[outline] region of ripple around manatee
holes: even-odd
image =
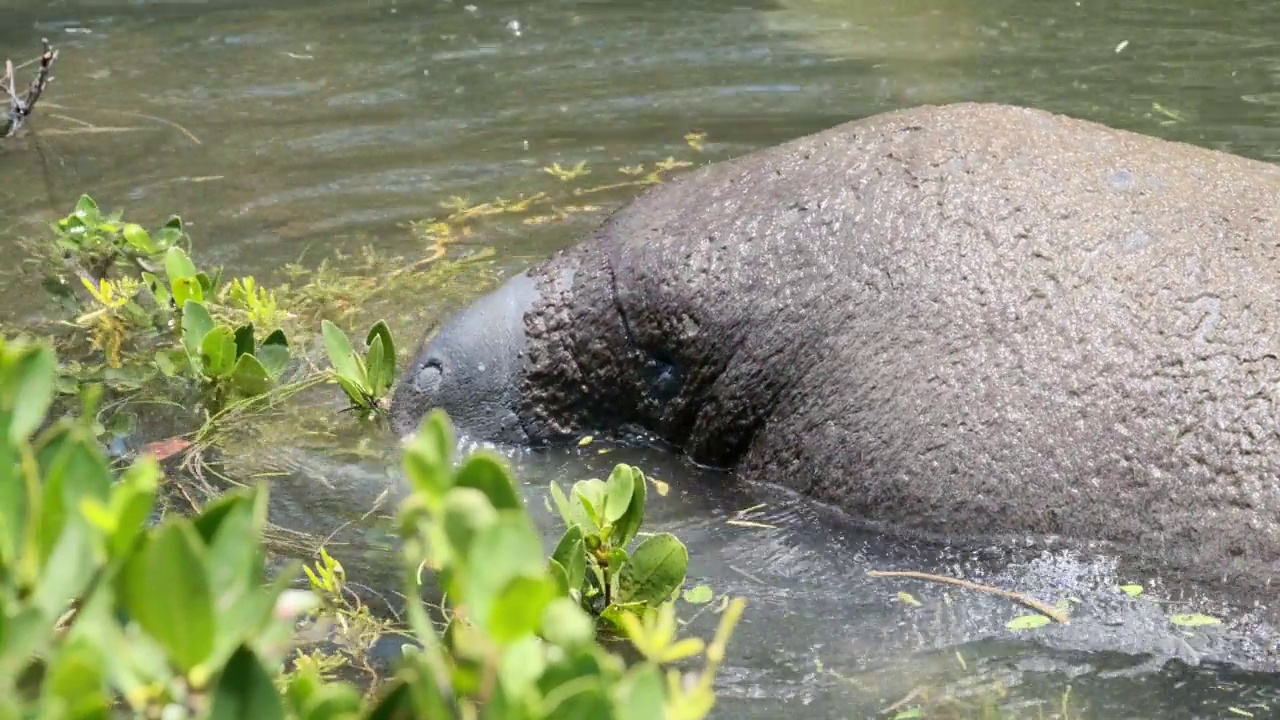
[[[511,463],[549,550],[563,528],[547,500],[546,483],[606,476],[616,462],[632,463],[670,487],[666,496],[650,491],[645,529],[672,532],[690,547],[689,584],[709,583],[716,593],[748,598],[748,611],[737,630],[724,670],[719,717],[776,718],[775,702],[841,710],[841,717],[867,717],[921,688],[970,701],[1006,692],[1006,709],[1049,707],[1070,689],[1076,701],[1104,709],[1139,708],[1146,717],[1201,717],[1245,702],[1280,708],[1280,678],[1265,671],[1276,669],[1276,635],[1268,626],[1229,622],[1208,628],[1181,629],[1168,621],[1183,606],[1158,604],[1159,583],[1148,583],[1147,594],[1135,599],[1122,592],[1114,561],[1087,558],[1073,551],[1025,552],[1008,548],[961,550],[895,542],[858,528],[833,510],[775,488],[736,486],[724,475],[699,469],[679,457],[648,449],[597,444],[547,452],[482,445],[459,439],[461,453],[481,447],[498,452]],[[333,551],[347,566],[349,575],[388,598],[399,583],[395,545],[379,523],[358,524],[372,506],[391,513],[404,491],[400,468],[376,457],[337,464],[321,455],[285,450],[275,464],[289,468],[273,480],[272,520],[300,530],[349,522]],[[1006,624],[1032,612],[1005,598],[915,579],[869,577],[868,569],[927,571],[1011,590],[1051,603],[1070,598],[1071,623],[1015,633]],[[687,606],[691,632],[708,637],[714,628],[715,614]]]

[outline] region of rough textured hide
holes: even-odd
[[[733,468],[742,479],[781,483],[891,530],[954,538],[1047,536],[1108,544],[1127,556],[1203,580],[1259,591],[1280,580],[1280,352],[1280,236],[1277,232],[1280,167],[1034,110],[995,105],[960,104],[879,115],[697,171],[647,192],[608,220],[591,238],[530,271],[539,292],[524,320],[528,340],[515,409],[530,440],[636,424],[674,443],[700,462]],[[486,332],[464,312],[453,332]],[[461,393],[441,404],[453,414],[465,410]],[[404,417],[420,417],[428,408],[420,395]]]

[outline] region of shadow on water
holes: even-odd
[[[1268,160],[1280,150],[1279,6],[1266,2],[977,0],[676,2],[312,0],[54,3],[0,0],[0,54],[26,58],[45,34],[62,48],[58,78],[32,136],[0,146],[0,225],[9,237],[38,234],[83,191],[152,225],[175,210],[190,223],[201,259],[273,283],[284,264],[368,246],[412,258],[426,254],[425,241],[406,224],[441,212],[440,203],[455,195],[476,201],[551,193],[559,204],[593,205],[556,222],[532,223],[513,217],[483,224],[450,246],[450,254],[493,246],[485,277],[499,278],[566,246],[636,190],[628,187],[583,201],[543,167],[586,162],[597,185],[627,180],[618,168],[676,157],[701,163],[732,156],[872,113],[919,103],[989,100],[1031,105]],[[1217,628],[1183,630],[1169,625],[1164,605],[1118,593],[1112,567],[1064,554],[1024,557],[1010,550],[932,550],[884,541],[850,526],[826,510],[766,488],[735,487],[672,456],[632,449],[588,447],[553,453],[509,452],[548,533],[554,523],[540,506],[546,483],[600,476],[624,459],[671,484],[672,492],[652,502],[653,523],[689,543],[693,578],[750,601],[726,669],[718,717],[776,718],[798,709],[815,718],[874,717],[903,698],[947,695],[967,701],[1003,694],[1007,717],[1088,718],[1280,717],[1280,679],[1221,663],[1265,654],[1268,636]],[[222,462],[238,480],[272,476],[274,520],[291,530],[331,541],[350,578],[381,592],[395,590],[394,553],[378,519],[392,508],[400,477],[390,439],[310,420],[338,407],[333,392],[317,392],[253,430],[258,442],[228,444]],[[867,577],[866,569],[932,570],[1070,603],[1078,622],[1015,634],[1005,624],[1025,611],[1004,599],[921,581]],[[385,316],[406,345],[431,323],[490,285],[468,276],[431,292],[381,299],[366,315]],[[14,264],[0,269],[0,324],[17,326],[54,313]],[[704,148],[695,153],[683,137],[692,129],[707,133]],[[939,717],[980,717],[972,708],[942,708]],[[728,523],[739,511],[760,505],[747,526]],[[169,429],[144,417],[143,429],[157,438]]]

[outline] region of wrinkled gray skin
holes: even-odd
[[[652,432],[706,464],[731,468],[742,480],[774,482],[828,502],[884,531],[945,540],[1046,537],[1119,552],[1145,566],[1266,598],[1280,586],[1280,256],[1280,167],[1039,111],[994,105],[921,107],[868,118],[694,172],[647,192],[606,221],[597,232],[463,311],[427,345],[394,394],[393,413],[398,431],[411,432],[428,409],[443,406],[463,431],[479,438],[539,442],[633,426]]]

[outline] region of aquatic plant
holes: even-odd
[[[629,552],[627,548],[636,536],[643,521],[646,496],[646,479],[640,469],[619,463],[606,481],[592,479],[576,482],[568,497],[554,481],[550,486],[551,497],[567,527],[552,556],[552,567],[562,587],[586,609],[599,615],[618,629],[631,632],[646,609],[658,607],[680,590],[684,583],[688,564],[688,550],[673,534],[663,533],[650,536]]]
[[[332,366],[331,372],[351,402],[352,407],[360,411],[366,416],[379,411],[381,402],[390,390],[396,378],[396,347],[386,321],[379,320],[369,331],[365,339],[366,350],[363,358],[355,352],[346,334],[329,320],[323,320],[322,325],[323,338]]]
[[[82,195],[71,213],[52,224],[54,246],[63,252],[63,259],[87,272],[94,279],[105,279],[114,264],[121,259],[130,260],[144,270],[153,270],[156,264],[169,250],[186,237],[181,218],[174,215],[153,234],[136,224],[123,222],[121,210],[105,216],[96,202],[89,195]]]
[[[302,659],[286,672],[296,622],[319,608],[318,591],[290,589],[300,567],[295,562],[268,574],[262,541],[269,490],[263,484],[228,493],[189,516],[174,515],[150,524],[162,472],[154,456],[144,455],[118,476],[111,471],[89,428],[98,393],[87,391],[79,417],[47,418],[54,398],[57,360],[49,343],[0,339],[0,470],[8,474],[0,486],[0,717],[103,718],[124,711],[136,717],[195,718],[490,718],[505,720],[571,717],[700,720],[714,707],[712,683],[744,601],[729,601],[711,643],[677,638],[672,600],[651,603],[622,626],[643,659],[630,665],[599,642],[590,616],[560,580],[504,463],[492,454],[474,454],[455,463],[452,425],[441,412],[429,416],[405,452],[404,467],[410,490],[397,515],[411,642],[406,638],[396,674],[366,700],[351,683],[322,678],[323,663]],[[448,594],[443,631],[422,602],[424,568],[431,568]],[[339,587],[341,568],[326,555],[318,572],[308,572],[311,588],[333,594]],[[681,672],[671,662],[705,654],[701,670]],[[629,502],[605,516],[638,524]],[[630,468],[619,468],[617,476],[635,478]],[[624,496],[620,480],[613,497]]]

